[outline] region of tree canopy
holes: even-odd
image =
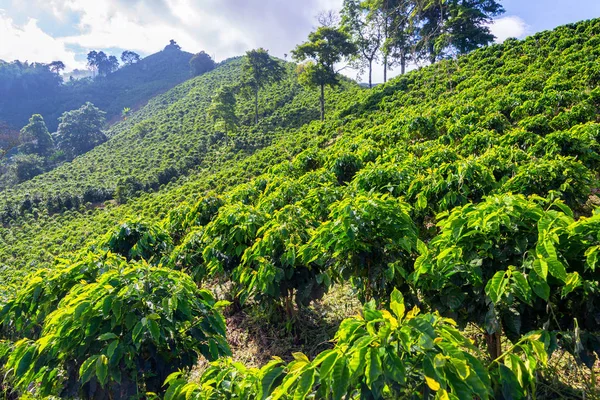
[[[197,76],[203,74],[212,70],[215,68],[215,62],[206,52],[202,51],[191,57],[189,63],[193,76]]]
[[[111,73],[115,71],[119,68],[119,61],[115,56],[111,55],[109,56],[102,51],[97,52],[93,50],[88,53],[87,58],[87,64],[90,69],[95,73],[101,76],[106,76]]]
[[[20,149],[22,153],[35,153],[41,155],[49,153],[54,147],[54,142],[47,128],[42,116],[38,114],[34,114],[30,119],[28,124],[21,129],[19,139],[21,144]]]
[[[90,150],[102,142],[106,141],[106,137],[102,130],[105,120],[105,113],[97,108],[93,104],[88,102],[78,109],[66,112],[61,116],[56,137],[56,141],[59,147],[69,158],[73,158]]]
[[[334,66],[339,62],[352,56],[356,50],[356,46],[352,43],[348,34],[339,29],[321,26],[315,31],[309,34],[308,41],[297,46],[292,52],[294,59],[299,62],[310,61],[299,70],[302,82],[310,86],[320,87],[321,120],[325,119],[325,86],[336,86],[339,79]]]
[[[121,61],[126,65],[130,65],[136,63],[140,61],[140,55],[132,51],[127,50],[122,52],[121,57]]]
[[[221,86],[216,92],[212,99],[211,103],[207,110],[208,117],[213,121],[218,123],[218,125],[224,132],[227,138],[233,132],[234,132],[238,124],[238,118],[236,114],[236,107],[237,101],[235,95],[235,88],[231,86]]]
[[[246,53],[245,63],[243,69],[243,85],[248,88],[254,97],[255,113],[255,124],[257,124],[259,119],[258,106],[258,100],[259,92],[265,85],[281,81],[285,74],[285,68],[275,59],[269,56],[268,51],[260,47],[259,49],[251,50]]]

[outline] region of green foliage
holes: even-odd
[[[245,63],[243,67],[244,78],[243,83],[246,88],[253,94],[255,102],[255,123],[258,123],[258,97],[259,91],[269,84],[276,83],[282,81],[285,76],[285,68],[276,60],[270,57],[267,51],[263,47],[255,50],[251,50],[246,53]]]
[[[136,109],[153,97],[168,90],[190,78],[189,63],[192,54],[181,51],[177,52],[159,52],[144,58],[138,62],[123,61],[126,65],[105,77],[93,80],[86,78],[74,80],[63,84],[61,78],[45,64],[24,62],[0,63],[0,79],[2,90],[0,94],[0,120],[5,121],[12,127],[21,127],[25,125],[32,114],[41,114],[45,120],[49,130],[53,132],[57,129],[58,119],[64,112],[78,108],[88,100],[107,113],[107,119],[110,121],[119,116],[123,107],[131,107]]]
[[[45,169],[45,163],[43,158],[35,154],[20,154],[13,157],[7,169],[6,178],[10,179],[11,175],[15,177],[14,178],[18,183],[27,181],[43,173]]]
[[[135,264],[120,270],[110,270],[101,275],[96,282],[78,284],[61,300],[56,310],[45,317],[40,338],[36,340],[22,339],[15,343],[15,349],[8,359],[6,367],[11,369],[15,388],[26,390],[35,383],[37,395],[48,395],[97,397],[108,391],[128,398],[141,391],[160,392],[163,382],[168,375],[179,368],[193,366],[200,355],[212,360],[230,353],[226,342],[224,320],[212,295],[207,290],[198,290],[192,281],[183,274],[166,269],[148,267],[144,264]]]
[[[236,130],[238,123],[238,118],[236,114],[236,107],[237,101],[235,95],[234,88],[232,87],[223,86],[218,89],[214,96],[210,105],[207,110],[207,114],[209,118],[218,123],[218,127],[224,130],[225,135],[227,136]]]
[[[43,155],[51,151],[54,146],[53,140],[49,133],[42,116],[38,114],[35,114],[31,116],[28,124],[22,128],[19,138],[22,147],[21,151],[25,153],[34,153]]]
[[[351,42],[348,34],[341,30],[330,27],[321,26],[315,31],[309,34],[308,41],[297,46],[292,52],[295,60],[302,62],[307,60],[311,61],[300,70],[301,82],[310,87],[320,87],[321,95],[320,99],[321,103],[321,120],[325,119],[324,98],[324,87],[327,85],[332,87],[338,84],[338,76],[334,68],[335,64],[352,55],[356,50],[355,45]]]
[[[189,63],[193,76],[197,76],[205,73],[210,71],[215,68],[215,62],[206,52],[202,51],[196,54],[190,59]]]
[[[0,197],[4,225],[0,229],[0,261],[8,266],[1,274],[0,295],[12,300],[25,271],[47,266],[53,256],[87,249],[119,221],[140,220],[145,227],[160,226],[175,242],[160,256],[172,273],[195,286],[217,285],[236,302],[231,312],[256,303],[266,320],[285,307],[293,333],[294,298],[300,308],[334,284],[353,282],[359,296],[372,299],[363,316],[344,323],[331,354],[343,360],[336,369],[324,369],[326,354],[312,361],[298,354],[290,365],[278,361],[262,372],[223,360],[200,379],[214,398],[233,398],[251,393],[297,397],[397,398],[402,396],[452,398],[534,398],[547,360],[555,349],[572,352],[578,362],[591,366],[598,360],[597,254],[600,245],[597,192],[599,126],[595,113],[600,105],[594,61],[599,55],[600,20],[593,20],[543,33],[520,42],[513,40],[414,71],[369,91],[345,87],[327,92],[332,112],[324,122],[317,122],[316,95],[301,89],[290,65],[286,81],[266,87],[258,100],[269,115],[253,126],[253,104],[237,96],[238,134],[227,146],[204,114],[217,87],[237,84],[244,60],[234,60],[163,95],[114,129],[112,139],[63,168],[37,178]],[[50,317],[82,290],[124,270],[118,265],[116,269],[83,279],[87,284],[64,284],[63,300],[53,297],[22,315],[23,334],[14,329],[17,309],[5,319],[10,340],[42,340]],[[462,327],[469,323],[482,329],[487,352],[475,350],[448,318]],[[180,396],[209,394],[175,375]],[[122,183],[128,195],[126,204],[100,203],[114,195],[114,186]],[[400,355],[407,368],[404,380],[395,375],[391,354]],[[123,267],[155,271],[142,260]],[[392,295],[388,311],[376,310],[374,304],[385,302]],[[364,365],[346,355],[368,354]],[[180,160],[193,155],[199,158],[181,167]],[[417,303],[425,314],[405,311]],[[166,313],[162,300],[153,312]],[[403,307],[395,287],[408,299]],[[82,197],[101,200],[83,205]],[[48,216],[43,207],[60,214]]]
[[[415,263],[413,282],[421,289],[427,302],[442,313],[455,316],[461,322],[476,322],[490,334],[502,331],[512,340],[518,340],[524,333],[543,328],[560,331],[574,329],[574,316],[587,330],[596,331],[599,327],[592,316],[597,313],[597,288],[594,257],[597,239],[587,227],[595,225],[596,216],[575,221],[571,210],[559,201],[551,202],[537,197],[529,198],[507,194],[489,197],[478,204],[469,204],[444,215],[438,215],[440,234],[431,240],[429,249],[422,247],[422,253]]]
[[[106,235],[104,239],[100,241],[99,247],[121,255],[129,260],[138,260],[142,259],[152,264],[158,264],[163,256],[169,254],[173,247],[171,238],[168,233],[157,226],[147,225],[140,221],[124,222],[116,229]]]
[[[87,152],[106,140],[106,136],[101,130],[105,121],[105,113],[96,107],[92,103],[88,102],[78,109],[66,112],[61,116],[56,138],[58,148],[65,152],[69,158],[73,158],[79,155]]]
[[[89,202],[95,207],[112,198],[124,203],[144,192],[154,191],[184,175],[195,174],[198,170],[213,171],[219,163],[249,156],[255,151],[271,144],[280,136],[296,132],[297,128],[318,117],[317,95],[303,89],[298,83],[289,66],[285,80],[260,93],[259,103],[264,115],[257,127],[251,124],[254,105],[242,96],[236,96],[236,114],[240,123],[236,134],[228,144],[232,148],[224,148],[226,140],[222,127],[208,118],[206,112],[217,89],[223,85],[239,86],[243,59],[233,59],[221,63],[217,69],[189,81],[175,89],[153,100],[145,107],[111,128],[106,134],[112,139],[68,164],[61,166],[35,181],[27,182],[7,190],[0,198],[0,218],[4,221],[18,215],[26,195],[35,195],[39,200],[39,211],[52,214],[68,209],[76,209]],[[330,102],[335,104],[340,94],[332,91]],[[344,90],[355,86],[345,85]]]
[[[39,338],[45,318],[56,309],[59,303],[75,285],[93,283],[99,275],[110,270],[121,270],[126,267],[125,258],[112,254],[99,254],[83,252],[72,259],[58,259],[51,269],[43,269],[31,274],[24,279],[25,284],[15,288],[15,293],[7,298],[0,313],[2,335],[10,339],[16,339],[20,337],[35,339]]]
[[[227,359],[213,364],[202,374],[198,383],[188,381],[179,373],[172,374],[165,383],[169,385],[165,398],[175,400],[190,399],[305,399],[309,398],[330,399],[372,399],[423,398],[458,399],[477,398],[481,399],[506,398],[525,399],[535,388],[535,375],[538,368],[547,365],[550,337],[544,333],[533,333],[525,337],[495,360],[486,363],[479,359],[479,350],[457,329],[454,321],[436,314],[421,314],[417,308],[406,311],[402,293],[393,290],[387,309],[378,310],[373,302],[365,304],[362,316],[347,319],[342,322],[334,338],[335,346],[322,352],[312,360],[302,353],[293,353],[294,360],[286,365],[276,358],[259,369],[246,367]]]
[[[387,195],[374,194],[369,196],[359,195],[341,200],[331,206],[329,219],[320,226],[303,251],[307,260],[311,262],[316,261],[323,265],[332,264],[331,272],[335,281],[350,280],[358,289],[362,299],[383,298],[396,283],[403,280],[406,276],[412,252],[415,248],[417,236],[416,228],[409,214],[409,207],[404,203]]]

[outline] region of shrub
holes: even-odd
[[[37,395],[46,396],[50,394],[69,397],[80,396],[98,398],[110,398],[111,394],[126,398],[134,396],[140,391],[162,393],[162,384],[169,374],[181,368],[194,366],[200,354],[211,361],[230,353],[226,342],[224,320],[212,295],[207,290],[198,290],[192,280],[184,274],[167,269],[155,268],[139,263],[121,271],[107,271],[94,283],[80,284],[73,288],[60,303],[57,309],[45,318],[41,337],[36,340],[22,339],[15,344],[15,349],[8,359],[6,367],[12,374],[15,388],[25,391],[34,386]]]

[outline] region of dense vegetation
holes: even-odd
[[[600,106],[600,20],[592,20],[492,46],[406,74],[367,92],[350,85],[328,97],[330,113],[319,123],[318,93],[302,90],[289,66],[288,80],[260,92],[263,117],[254,126],[254,102],[239,100],[237,111],[243,122],[232,143],[220,141],[198,151],[201,169],[162,187],[158,192],[139,195],[125,181],[113,190],[128,203],[79,213],[35,206],[23,207],[27,192],[55,184],[62,192],[83,193],[85,187],[110,191],[115,185],[115,169],[138,180],[141,191],[156,187],[157,171],[183,161],[192,144],[219,132],[201,117],[215,88],[235,83],[244,59],[236,59],[161,96],[116,129],[112,139],[64,168],[36,179],[9,195],[7,223],[1,232],[0,259],[5,260],[1,326],[6,382],[17,392],[109,398],[110,393],[156,392],[168,399],[295,398],[348,398],[529,399],[556,379],[562,357],[572,358],[574,368],[590,370],[589,387],[554,386],[557,397],[596,395],[594,366],[600,353],[598,255],[600,244],[597,180],[599,170]],[[342,321],[330,347],[312,358],[300,352],[255,368],[231,359],[220,307],[233,311],[258,306],[267,321],[292,325],[298,312],[340,285],[351,285],[364,304],[363,314]],[[133,161],[118,152],[135,139],[150,137]],[[212,362],[194,380],[176,369],[193,367],[200,356]],[[85,185],[74,172],[96,161]],[[36,271],[15,285],[16,269]],[[471,328],[484,339],[475,343],[468,337]],[[221,302],[204,287],[214,288]]]
[[[60,76],[44,64],[15,62],[9,63],[0,62],[0,121],[17,130],[26,125],[32,114],[42,114],[51,133],[57,130],[59,117],[66,111],[77,109],[87,102],[91,102],[107,113],[108,121],[118,120],[124,108],[137,109],[153,97],[192,77],[189,65],[192,54],[175,49],[170,48],[144,58],[137,63],[127,63],[121,68],[112,73],[92,79],[85,79],[68,81],[63,84]]]

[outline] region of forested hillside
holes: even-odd
[[[154,99],[133,118],[114,127],[110,141],[50,173],[39,176],[3,196],[4,227],[0,229],[0,264],[4,263],[0,321],[5,385],[18,393],[99,398],[162,396],[167,399],[330,399],[474,399],[580,398],[598,396],[596,377],[600,347],[600,277],[595,270],[600,249],[598,181],[600,149],[600,20],[590,20],[485,48],[408,73],[367,91],[350,82],[328,92],[323,123],[319,119],[319,92],[301,87],[290,64],[283,81],[266,87],[260,94],[261,121],[254,126],[254,101],[238,94],[239,131],[222,134],[206,116],[219,86],[236,84],[245,59],[235,59]],[[253,313],[292,335],[302,329],[302,313],[344,287],[364,304],[360,316],[347,315],[332,340],[301,347],[304,353],[282,354],[263,365],[244,365],[231,341],[231,321]]]
[[[42,64],[0,63],[0,123],[4,123],[17,130],[26,125],[32,114],[42,114],[50,131],[54,132],[58,125],[58,118],[66,111],[76,109],[86,102],[91,102],[107,113],[108,121],[120,118],[123,108],[138,109],[153,97],[192,77],[189,64],[192,54],[176,49],[167,49],[139,60],[139,62],[124,66],[116,71],[105,76],[98,76],[95,80],[87,79],[70,81],[60,84],[60,77]]]

